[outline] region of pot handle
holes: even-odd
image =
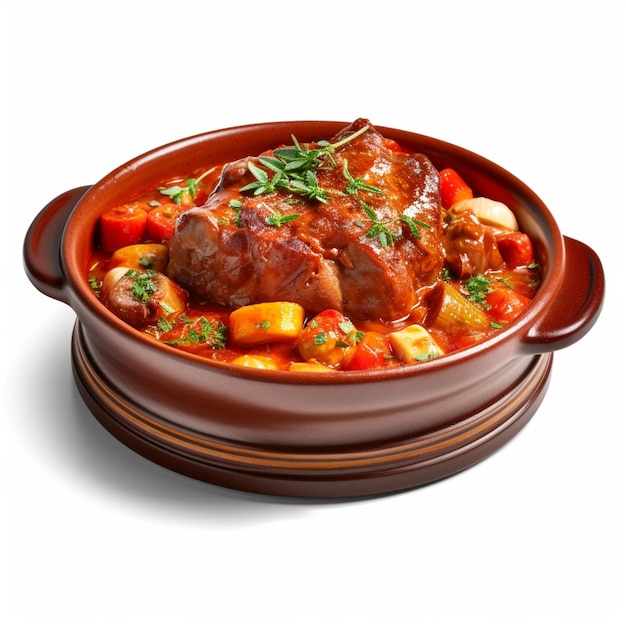
[[[66,223],[72,211],[89,188],[89,186],[83,186],[68,191],[58,196],[44,207],[35,218],[28,230],[25,238],[23,250],[25,270],[29,278],[35,287],[47,296],[66,303],[65,280],[60,260],[61,242]]]
[[[603,303],[605,288],[605,279],[602,264],[596,253],[583,242],[564,236],[566,265],[564,281],[549,307],[546,314],[527,334],[522,343],[525,352],[534,353],[552,352],[566,347],[578,341],[591,329],[598,317]]]

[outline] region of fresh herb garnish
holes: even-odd
[[[316,334],[313,339],[313,344],[316,345],[323,345],[325,344],[327,340],[327,336],[325,332],[321,332],[317,334]]]
[[[100,297],[101,293],[101,284],[95,277],[91,276],[88,279],[89,284],[91,288],[94,292],[97,297]]]
[[[173,320],[167,319],[162,317],[157,320],[157,326],[162,333],[168,332],[174,328],[177,323]]]
[[[272,226],[279,227],[286,223],[295,220],[301,216],[298,214],[294,214],[282,215],[277,213],[273,213],[273,214],[265,218],[265,223]]]
[[[197,196],[201,180],[214,171],[216,167],[212,167],[197,178],[190,178],[185,180],[183,186],[177,184],[170,187],[159,187],[158,189],[160,193],[167,196],[177,204],[180,205],[187,198],[194,200]]]
[[[355,329],[354,325],[353,324],[350,320],[341,321],[338,325],[341,330],[347,335],[354,331]]]
[[[369,219],[371,220],[372,224],[371,228],[367,231],[367,236],[371,238],[378,238],[380,245],[384,248],[392,245],[394,240],[394,235],[386,225],[392,222],[381,222],[373,208],[364,202],[361,202],[361,206]]]
[[[314,171],[321,167],[336,167],[334,153],[336,149],[348,143],[368,130],[369,126],[367,125],[332,145],[327,141],[319,141],[314,149],[299,143],[296,137],[292,135],[293,146],[275,149],[270,156],[260,156],[258,160],[268,171],[249,161],[248,168],[255,180],[238,190],[243,193],[252,191],[254,195],[269,194],[281,190],[286,190],[322,202],[326,202],[329,196],[329,192],[319,187]]]
[[[129,291],[134,299],[140,302],[145,302],[157,291],[157,287],[153,280],[154,271],[150,270],[143,272],[131,269],[124,275],[132,279],[132,283]]]
[[[160,302],[159,304],[161,308],[165,313],[166,315],[170,315],[174,313],[176,310],[164,302]]]
[[[344,159],[343,166],[343,172],[344,176],[348,182],[348,185],[345,191],[350,195],[355,195],[360,191],[364,191],[379,194],[384,194],[383,190],[377,187],[365,183],[362,178],[354,178],[349,172],[347,159]]]
[[[237,227],[241,227],[241,210],[244,203],[240,200],[236,200],[234,199],[229,202],[229,207],[233,210],[234,214],[233,221]]]
[[[406,223],[415,239],[420,239],[420,234],[419,227],[430,229],[431,225],[415,219],[403,214],[398,217],[385,222],[381,221],[373,208],[362,200],[360,205],[372,223],[372,225],[366,235],[371,238],[378,238],[380,245],[384,248],[392,245],[394,240],[401,236],[401,230],[394,234],[388,226],[398,223]]]
[[[468,299],[475,304],[480,305],[484,305],[485,303],[486,296],[493,291],[492,283],[493,281],[481,274],[473,275],[462,284],[467,292]]]
[[[282,170],[276,165],[279,161],[265,157],[260,157],[259,161],[275,172],[271,178],[265,170],[257,166],[253,162],[248,162],[248,168],[256,180],[241,188],[239,192],[253,191],[253,195],[270,194],[282,189],[323,202],[327,202],[329,194],[319,186],[317,178],[312,170],[307,170],[303,172],[287,171],[286,166]]]
[[[428,223],[412,218],[406,214],[402,214],[398,219],[399,221],[404,223],[408,226],[411,233],[418,241],[421,237],[421,235],[418,227],[429,229],[433,228]]]
[[[176,339],[170,340],[163,342],[169,345],[175,346],[206,343],[216,350],[224,348],[227,340],[227,327],[220,322],[218,323],[209,320],[202,316],[192,324],[186,327],[182,335]]]
[[[312,200],[316,200],[323,203],[327,202],[329,198],[329,192],[319,187],[317,178],[313,172],[309,170],[303,176],[297,175],[292,175],[289,182],[287,189],[292,192],[305,196]]]
[[[266,171],[256,165],[252,161],[248,161],[248,169],[252,174],[256,180],[246,185],[239,190],[240,192],[253,191],[253,195],[269,194],[274,192],[281,188],[281,182],[283,179],[283,173],[276,173],[271,179]]]

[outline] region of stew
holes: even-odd
[[[541,278],[530,238],[520,230],[514,212],[502,202],[477,195],[452,168],[436,169],[426,155],[413,154],[380,134],[367,120],[359,119],[331,138],[302,145],[295,136],[292,143],[206,171],[188,172],[120,206],[105,209],[100,218],[87,279],[105,306],[125,322],[161,342],[210,359],[255,368],[330,372],[400,367],[441,357],[497,334],[520,315],[534,297]]]

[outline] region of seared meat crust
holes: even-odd
[[[239,190],[255,180],[248,168],[249,161],[262,167],[257,157],[248,157],[224,166],[219,184],[203,206],[186,211],[179,219],[170,247],[170,272],[173,278],[197,296],[232,308],[263,301],[289,300],[299,303],[311,313],[332,307],[356,319],[398,319],[407,315],[418,302],[420,289],[436,282],[442,269],[445,254],[441,245],[443,225],[438,172],[425,155],[400,152],[389,148],[381,134],[364,119],[359,119],[329,140],[332,145],[367,125],[368,130],[333,151],[334,165],[328,160],[315,171],[319,187],[330,192],[327,203],[285,190],[257,195]],[[380,189],[382,193],[363,190],[348,194],[345,166],[351,178]],[[393,236],[391,243],[380,240],[371,229],[376,224],[383,224]],[[274,226],[268,217],[298,215],[295,219]],[[418,222],[419,238],[400,216],[406,216]],[[376,213],[375,223],[366,212],[363,202]],[[240,209],[234,210],[230,201],[241,202]]]

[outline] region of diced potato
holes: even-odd
[[[418,324],[412,324],[401,330],[390,333],[388,337],[392,348],[397,357],[403,362],[409,364],[418,361],[428,360],[443,355],[444,353],[427,330]]]
[[[155,243],[146,243],[126,246],[115,251],[109,261],[108,267],[111,268],[122,266],[129,268],[148,270],[152,270],[164,273],[167,267],[169,254],[167,246]]]
[[[236,358],[231,361],[232,364],[258,369],[277,370],[278,367],[275,361],[270,357],[254,355],[243,355]]]
[[[289,367],[289,371],[303,372],[307,371],[324,372],[326,373],[331,372],[335,372],[336,370],[325,365],[321,363],[313,361],[307,362],[295,362],[291,363]]]
[[[304,307],[296,303],[280,301],[249,305],[241,307],[230,314],[230,337],[233,342],[240,345],[252,345],[282,341],[295,340],[302,329],[305,315]]]
[[[482,224],[506,231],[517,231],[519,228],[516,218],[512,211],[503,203],[483,197],[477,197],[456,202],[451,208],[450,211],[457,214],[467,210],[471,210]]]

